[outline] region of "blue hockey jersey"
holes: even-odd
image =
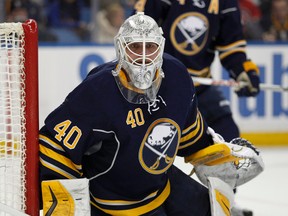
[[[140,11],[144,11],[146,15],[153,17],[163,29],[166,40],[165,47],[165,51],[182,61],[187,67],[189,72],[192,76],[209,77],[211,76],[210,66],[214,60],[215,56],[218,52],[221,63],[227,70],[232,78],[236,77],[244,70],[243,63],[247,60],[246,53],[246,41],[243,35],[239,8],[237,0],[138,0],[135,6],[135,10]]]
[[[166,171],[171,167],[176,155],[185,157],[211,144],[211,138],[206,133],[207,127],[197,109],[197,100],[192,82],[185,66],[172,56],[164,54],[162,68],[165,74],[156,99],[153,103],[143,104],[136,104],[130,103],[121,95],[111,71],[117,66],[117,62],[109,62],[93,69],[87,78],[68,95],[64,102],[47,117],[44,125],[40,131],[40,174],[41,180],[61,179],[66,178],[70,179],[85,177],[90,180],[90,190],[92,206],[112,215],[140,215],[148,212],[162,204],[169,195],[170,191],[170,186]]]

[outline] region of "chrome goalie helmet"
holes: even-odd
[[[161,68],[163,61],[163,54],[165,41],[162,30],[153,19],[142,12],[138,12],[137,14],[130,17],[124,22],[114,40],[118,64],[115,70],[112,71],[121,92],[126,99],[127,100],[132,103],[147,103],[155,100],[164,74]]]

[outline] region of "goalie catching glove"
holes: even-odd
[[[235,138],[229,143],[225,142],[223,138],[218,134],[217,134],[210,128],[208,128],[208,132],[212,135],[213,140],[215,144],[210,146],[195,153],[190,156],[185,158],[185,162],[189,162],[194,165],[194,169],[197,176],[202,183],[207,186],[208,182],[207,181],[208,177],[216,177],[220,179],[228,184],[233,188],[241,185],[249,181],[254,178],[261,173],[264,169],[264,164],[261,156],[259,151],[248,141],[244,139],[240,138]]]

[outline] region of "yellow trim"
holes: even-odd
[[[51,158],[68,167],[78,173],[81,174],[79,171],[80,169],[81,171],[82,167],[81,165],[74,164],[71,160],[64,156],[59,154],[48,148],[47,148],[40,144],[39,146],[40,150],[40,152],[47,156],[47,157]]]
[[[199,118],[197,118],[197,124],[196,128],[192,129],[194,130],[192,131],[188,134],[182,137],[180,140],[181,143],[186,141],[196,136],[200,129],[201,125],[202,127],[201,122],[199,119]]]
[[[255,63],[251,61],[245,61],[243,64],[244,69],[247,73],[248,72],[252,70],[256,71],[258,75],[259,73],[259,69]]]
[[[41,139],[50,145],[54,148],[56,149],[64,152],[64,150],[61,145],[58,144],[47,137],[43,135],[39,135],[40,140]]]
[[[48,214],[51,215],[57,215],[74,216],[75,210],[75,203],[73,197],[65,187],[59,180],[53,180],[51,181],[43,181],[41,184],[42,191],[43,205],[43,215],[46,215],[49,210],[52,210],[51,207],[53,205],[54,201],[51,193],[53,193],[55,197],[57,204],[54,209],[52,213]]]
[[[257,146],[288,146],[288,131],[286,132],[261,132],[245,133],[241,133],[241,137],[248,140],[253,144]]]
[[[183,130],[182,135],[186,134],[187,133],[193,128],[197,125],[199,124],[199,118],[202,116],[199,117],[200,114],[198,110],[197,112],[196,121],[191,125],[187,128]]]
[[[106,213],[109,214],[116,216],[130,216],[141,215],[149,212],[157,208],[162,205],[169,195],[170,193],[170,182],[168,181],[164,189],[160,195],[149,203],[143,206],[138,207],[136,208],[124,210],[114,210],[104,209],[100,207],[93,202],[91,202],[93,206],[94,206],[99,209],[100,209]]]
[[[145,91],[141,89],[139,89],[131,85],[128,80],[129,76],[128,78],[126,74],[123,70],[120,70],[119,73],[119,79],[123,86],[128,89],[135,92],[139,93],[144,94]],[[161,79],[157,79],[160,75],[159,70],[157,70],[155,74],[155,76],[153,80],[153,81],[156,80],[157,84],[156,82],[157,87],[160,83]]]
[[[225,144],[218,143],[213,145],[212,145],[200,150],[197,152],[189,156],[185,157],[185,162],[188,163],[188,162],[194,165],[204,164],[209,166],[221,164],[227,162],[234,162],[239,160],[239,158],[235,156],[231,155],[231,151],[229,147]]]
[[[239,52],[244,52],[245,54],[246,50],[245,48],[237,48],[229,51],[223,52],[223,53],[219,55],[220,60],[221,60],[232,54]]]
[[[242,46],[247,44],[246,40],[240,40],[238,41],[237,41],[231,44],[224,46],[218,46],[215,48],[219,51],[225,51],[230,50],[235,47]]]
[[[184,145],[179,145],[179,149],[182,149],[192,145],[198,141],[202,136],[203,135],[204,127],[203,119],[201,115],[199,115],[201,122],[201,130],[199,135],[198,133],[198,137],[194,137],[194,139],[190,142]],[[182,139],[180,139],[180,142],[182,142]]]
[[[213,14],[219,14],[219,0],[211,0],[209,5],[208,12],[208,13]]]
[[[140,0],[136,1],[136,2],[134,6],[134,9],[138,12],[143,12],[144,11],[145,3],[146,5],[146,0]]]
[[[202,77],[206,77],[210,76],[210,67],[206,67],[201,70],[194,70],[190,68],[187,68],[187,69],[189,73],[189,74],[199,77],[199,76]],[[193,77],[192,78],[193,80]]]
[[[217,190],[215,190],[215,194],[217,202],[218,202],[221,207],[223,211],[226,216],[230,216],[231,215],[230,212],[231,205],[229,199],[223,194],[219,191]]]
[[[119,200],[106,200],[98,198],[97,198],[93,196],[93,198],[96,202],[100,204],[113,206],[118,205],[118,206],[131,205],[135,204],[140,203],[148,199],[150,199],[154,197],[156,197],[156,196],[158,192],[158,190],[154,192],[144,198],[145,199],[135,201]]]
[[[48,163],[49,162],[45,161],[41,158],[40,159],[40,163],[47,168],[57,173],[58,173],[63,176],[67,178],[68,179],[72,179],[77,177],[71,175],[65,171],[64,171],[53,165]]]

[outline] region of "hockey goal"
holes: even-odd
[[[39,215],[38,196],[39,189],[38,174],[38,131],[39,127],[38,118],[38,34],[37,23],[33,20],[29,20],[24,23],[0,23],[0,216],[15,215]]]

